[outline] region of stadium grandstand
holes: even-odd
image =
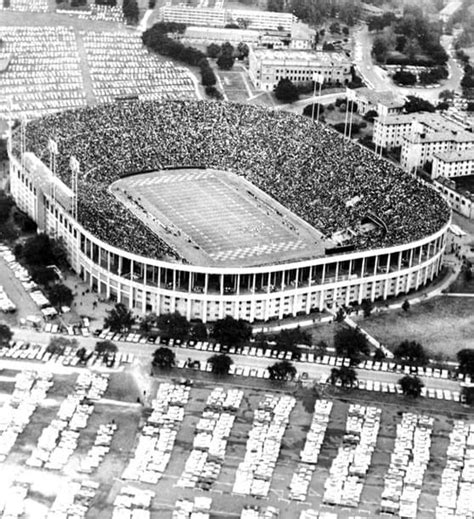
[[[34,120],[15,129],[11,141],[11,191],[18,204],[46,233],[64,238],[72,267],[102,296],[122,302],[139,311],[171,312],[177,310],[190,318],[212,321],[227,315],[255,321],[309,313],[333,305],[379,299],[410,292],[433,280],[440,271],[450,217],[450,207],[436,191],[423,185],[393,165],[356,144],[345,140],[335,131],[302,117],[249,105],[189,101],[149,102],[136,101],[68,111]],[[32,168],[34,154],[64,185],[64,189],[45,187],[45,168]],[[76,158],[75,174],[70,171],[71,156]]]

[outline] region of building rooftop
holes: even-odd
[[[455,131],[436,131],[425,133],[416,132],[412,135],[405,137],[408,141],[415,143],[427,143],[444,142],[448,141],[460,143],[463,142],[474,142],[474,134],[463,130],[459,130]]]
[[[474,148],[470,148],[470,149],[459,151],[456,150],[435,154],[435,157],[444,162],[457,162],[470,161],[474,161]]]
[[[384,125],[392,125],[411,124],[415,122],[420,124],[426,132],[461,132],[466,130],[469,126],[448,118],[438,113],[422,112],[414,112],[416,113],[381,116],[375,119]]]
[[[361,1],[360,7],[366,12],[368,12],[374,15],[383,15],[384,11],[384,10],[380,8],[373,5],[362,2]]]
[[[372,90],[366,87],[362,87],[354,90],[357,96],[366,98],[370,103],[375,105],[379,104],[379,103],[391,108],[402,108],[406,102],[402,97],[398,96],[391,91],[378,91]]]
[[[252,51],[256,58],[268,61],[287,61],[296,63],[301,62],[311,62],[328,65],[335,64],[350,64],[351,62],[345,54],[336,52],[326,52],[307,50],[269,49],[260,48],[254,49]]]
[[[462,1],[458,0],[459,1],[452,1],[447,4],[440,12],[439,15],[444,16],[450,16],[454,14],[462,5]]]
[[[216,27],[202,26],[187,26],[184,35],[187,38],[205,38],[219,37],[219,39],[223,39],[227,38],[230,41],[242,40],[243,41],[252,41],[257,39],[262,31],[247,29],[233,29]]]
[[[291,35],[292,39],[302,39],[306,40],[310,39],[314,39],[316,31],[310,28],[307,24],[300,22],[296,22],[292,24]]]

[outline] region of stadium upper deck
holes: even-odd
[[[53,138],[58,143],[57,173],[70,186],[69,157],[74,154],[80,162],[79,191],[79,221],[94,235],[130,252],[158,258],[180,257],[177,253],[112,196],[108,187],[112,182],[134,171],[157,170],[167,166],[207,167],[237,173],[328,237],[338,237],[340,243],[355,250],[375,249],[410,242],[436,232],[449,220],[450,211],[446,203],[435,191],[423,186],[398,168],[358,145],[345,141],[337,132],[301,117],[247,105],[180,101],[164,103],[146,102],[105,105],[52,115],[29,123],[26,130],[26,148],[45,161],[49,162],[48,139]],[[364,224],[373,214],[381,224],[367,228]]]
[[[179,311],[189,319],[213,321],[227,315],[254,321],[301,314],[333,305],[380,299],[417,289],[434,279],[441,270],[451,209],[437,192],[419,183],[398,168],[358,145],[348,142],[331,129],[313,124],[309,119],[247,105],[180,101],[167,103],[139,102],[100,106],[50,116],[28,123],[24,132],[16,130],[10,160],[11,191],[18,206],[36,221],[40,230],[64,239],[72,268],[101,295],[123,303],[138,311],[164,313]],[[201,201],[198,188],[186,202],[187,189],[163,191],[161,202],[174,211],[171,233],[156,233],[143,217],[143,207],[155,219],[166,216],[153,201],[153,190],[129,191],[129,183],[140,182],[140,172],[183,168],[214,172],[219,182],[209,184]],[[282,219],[255,213],[265,196],[274,198],[289,214],[294,213],[305,230],[304,247],[287,257],[276,249],[245,263],[246,258],[233,258],[232,241],[243,250],[245,242],[263,239],[269,245],[278,233],[286,243],[295,240],[291,228],[281,227]],[[70,156],[76,156],[79,161],[77,218],[47,187],[39,183],[24,156],[33,152],[46,166],[51,160],[48,143],[51,137],[58,145],[56,173],[65,184],[71,185]],[[230,185],[221,182],[227,171],[241,176],[266,194],[246,205],[250,227],[237,217],[234,224],[237,194],[228,198]],[[220,206],[227,205],[218,228],[206,224],[206,198],[221,185]],[[187,234],[209,257],[214,253],[213,264],[190,255],[172,236],[172,232]],[[148,179],[178,177],[179,171],[148,175]],[[221,237],[227,219],[229,230],[237,234]],[[122,203],[112,192],[117,185],[121,187]],[[264,222],[271,229],[262,229],[255,221]],[[199,225],[192,221],[201,210]],[[338,244],[328,251],[329,240]],[[177,206],[170,201],[178,193]],[[26,136],[21,146],[19,136]],[[218,239],[222,249],[215,248]]]

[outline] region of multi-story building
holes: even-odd
[[[364,115],[370,111],[376,111],[378,115],[383,117],[401,114],[402,111],[405,104],[405,100],[391,91],[375,91],[365,87],[361,88],[353,89],[346,89],[347,99],[354,101],[357,105],[357,110],[359,114]]]
[[[276,31],[268,30],[262,31],[251,29],[236,29],[216,27],[212,28],[204,26],[191,26],[187,27],[182,39],[191,43],[204,44],[216,43],[221,44],[227,42],[235,45],[242,42],[252,46],[280,49],[284,48],[299,49],[311,49],[313,45],[315,31],[306,27],[302,28],[305,24],[299,23],[295,23],[290,31]]]
[[[247,29],[258,30],[279,30],[291,32],[292,26],[298,19],[292,14],[278,12],[236,9],[225,9],[221,7],[197,7],[181,4],[173,5],[169,2],[159,9],[161,21],[181,23],[186,25],[205,26],[222,27],[231,24],[245,25]]]
[[[433,156],[432,172],[431,177],[434,179],[440,177],[450,178],[469,175],[474,175],[474,148],[470,148],[462,151],[451,151],[438,153]]]
[[[351,62],[343,53],[291,50],[281,50],[256,48],[249,51],[249,75],[255,87],[262,90],[271,91],[278,83],[280,79],[287,78],[296,83],[313,81],[316,75],[323,76],[323,82],[333,83],[343,85],[347,84],[351,78]]]
[[[422,167],[426,161],[431,161],[434,154],[454,150],[460,151],[471,147],[474,140],[474,133],[466,129],[466,126],[436,113],[419,112],[419,113],[380,116],[374,120],[373,141],[378,147],[389,149],[398,147],[402,148],[401,158],[402,166],[410,171],[417,167]]]
[[[439,177],[433,181],[439,192],[443,194],[453,210],[467,218],[474,219],[474,196],[473,192],[464,186],[460,179],[456,179],[441,177]],[[471,180],[474,184],[474,177],[470,176]]]
[[[401,157],[400,161],[403,168],[407,171],[411,172],[424,166],[427,162],[431,162],[435,154],[446,152],[461,152],[474,147],[474,134],[463,130],[424,133],[415,130],[412,134],[404,137],[401,152]]]

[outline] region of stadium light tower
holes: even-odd
[[[73,217],[77,220],[78,214],[78,177],[80,169],[80,165],[78,160],[74,156],[70,156],[70,166],[72,174],[72,190],[74,194],[72,212]]]
[[[58,148],[57,144],[54,140],[50,138],[48,142],[49,157],[50,163],[50,169],[52,173],[53,177],[56,177],[56,159],[58,152]],[[51,193],[52,201],[55,205],[56,197],[56,183],[53,178]]]
[[[322,85],[324,81],[324,75],[320,72],[313,74],[314,87],[313,94],[312,117],[312,121],[314,122],[315,103],[316,91],[316,84],[320,85],[319,86],[319,90],[318,95],[319,101],[317,104],[317,114],[316,121],[319,122],[320,110],[320,104],[321,100],[320,100],[322,89]]]
[[[13,104],[12,97],[8,96],[6,99],[6,104],[7,122],[8,126],[7,145],[7,150],[9,156],[12,151],[13,128],[14,123],[13,116]]]
[[[26,134],[27,118],[25,114],[22,114],[20,118],[20,146],[21,166],[23,172],[25,168],[26,139]]]

